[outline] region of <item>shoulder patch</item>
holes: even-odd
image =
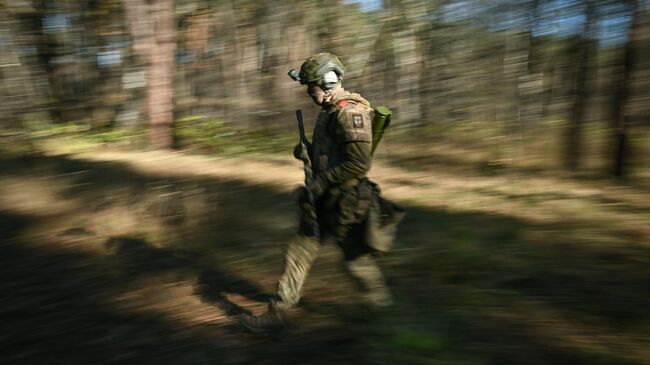
[[[341,109],[337,117],[337,127],[336,131],[338,143],[362,142],[366,142],[370,143],[372,139],[372,124],[370,121],[370,115],[367,113],[365,108],[362,108],[359,104]]]
[[[360,114],[354,113],[356,114],[352,114],[353,127],[356,128],[363,128],[363,118],[361,114]]]

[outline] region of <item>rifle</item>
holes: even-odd
[[[315,237],[320,237],[320,230],[317,218],[315,200],[311,188],[314,180],[311,161],[310,163],[308,148],[307,149],[308,142],[305,133],[301,109],[296,111],[296,117],[298,122],[301,150],[301,157],[304,169],[306,193],[309,207],[308,208],[308,213],[312,223],[312,232]]]

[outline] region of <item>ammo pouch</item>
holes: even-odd
[[[340,225],[362,224],[363,230],[363,237],[366,244],[375,250],[383,252],[389,251],[393,244],[396,234],[398,224],[403,218],[405,214],[405,210],[400,206],[381,196],[381,190],[379,185],[367,179],[363,179],[355,188],[348,190],[343,193],[339,203],[339,221]]]
[[[406,213],[402,207],[391,201],[381,196],[381,190],[378,184],[371,181],[367,180],[372,189],[372,200],[364,223],[365,237],[366,244],[377,251],[386,252],[390,250],[396,236],[398,225]]]
[[[368,211],[372,203],[372,187],[370,181],[364,178],[353,185],[341,191],[341,195],[338,202],[338,212],[339,214],[338,223],[342,225],[349,225],[361,223],[365,220]]]
[[[405,210],[398,205],[382,197],[379,185],[365,178],[356,185],[341,189],[335,189],[327,192],[319,204],[322,208],[318,210],[319,223],[326,225],[321,227],[321,234],[325,229],[340,239],[344,238],[348,231],[347,227],[356,224],[361,224],[362,228],[363,243],[377,251],[384,252],[389,251],[395,238],[398,225],[405,215]],[[312,229],[313,225],[308,213],[306,191],[303,186],[297,190],[300,213],[300,234],[307,236],[313,236]]]

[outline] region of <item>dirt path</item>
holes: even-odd
[[[569,360],[575,364],[648,364],[650,340],[642,335],[650,326],[645,320],[629,322],[627,315],[637,318],[647,315],[647,280],[650,246],[650,194],[644,190],[598,182],[507,174],[487,176],[442,169],[415,171],[379,157],[369,177],[380,183],[387,196],[407,206],[409,213],[396,254],[383,261],[398,298],[397,308],[377,322],[358,310],[353,287],[335,268],[339,252],[328,247],[314,269],[303,307],[295,314],[300,324],[281,345],[239,333],[233,313],[264,310],[264,296],[272,292],[280,267],[284,241],[295,227],[290,192],[303,180],[300,163],[289,158],[273,159],[257,157],[218,159],[174,153],[96,151],[71,155],[54,155],[6,164],[0,186],[5,254],[0,290],[10,293],[0,303],[9,328],[1,343],[11,348],[7,363],[23,363],[59,356],[61,363],[160,363],[170,359],[179,364],[214,363],[332,363],[354,359],[358,363],[426,363],[431,357],[458,363],[486,363],[539,364]],[[620,300],[606,300],[612,289],[618,290]],[[515,355],[535,350],[541,352],[535,357]]]
[[[459,174],[442,170],[423,170],[418,172],[391,166],[381,159],[373,165],[370,178],[379,182],[387,196],[401,202],[428,208],[443,209],[458,212],[478,212],[510,216],[540,224],[550,224],[571,221],[593,224],[606,223],[608,228],[633,231],[637,234],[650,238],[650,227],[647,223],[650,218],[650,193],[640,190],[611,183],[595,182],[578,182],[566,179],[549,177],[523,177],[519,175],[481,176]],[[283,192],[290,192],[303,181],[301,163],[290,158],[273,159],[260,157],[220,159],[154,152],[128,153],[114,152],[79,154],[74,157],[94,161],[118,161],[126,163],[143,172],[163,176],[202,176],[241,180],[268,186]]]

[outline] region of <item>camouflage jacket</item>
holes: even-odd
[[[314,131],[310,153],[314,174],[318,182],[329,189],[337,189],[353,186],[365,177],[371,165],[372,129],[372,109],[369,103],[358,94],[345,92],[330,105],[323,108],[318,117]]]
[[[365,244],[378,251],[388,251],[393,243],[397,226],[404,216],[404,209],[382,197],[379,186],[366,178],[371,165],[372,127],[372,109],[369,103],[358,94],[345,92],[330,105],[323,108],[318,117],[309,151],[315,179],[327,188],[317,202],[318,215],[321,232],[326,235],[334,235],[339,240],[348,236],[352,225],[361,224],[362,229],[355,231],[360,237],[352,237],[355,241]],[[304,209],[301,218],[301,232],[308,235],[311,225],[308,221],[308,212]]]

